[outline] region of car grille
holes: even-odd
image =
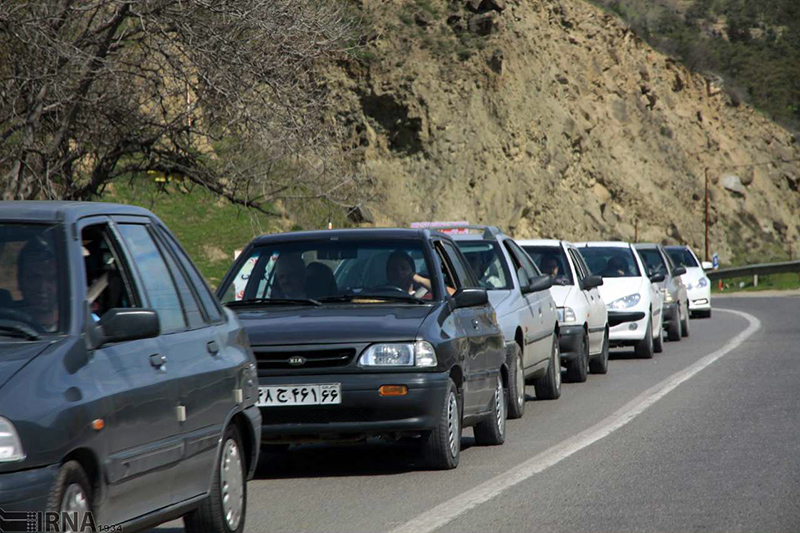
[[[326,368],[347,366],[352,360],[357,352],[354,348],[319,349],[297,350],[288,351],[284,350],[275,351],[253,348],[259,370],[292,369]]]

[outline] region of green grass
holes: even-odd
[[[276,223],[275,218],[233,204],[200,187],[195,187],[188,190],[181,185],[169,184],[163,189],[148,179],[117,181],[108,188],[100,200],[144,207],[156,214],[173,232],[211,285],[216,287],[233,261],[234,250],[241,249],[254,237],[274,230]]]
[[[784,273],[761,276],[759,276],[757,288],[753,286],[753,276],[727,279],[723,281],[725,288],[722,292],[718,290],[718,282],[712,282],[712,293],[726,293],[742,291],[784,290],[800,289],[800,273]]]

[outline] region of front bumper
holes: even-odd
[[[42,512],[46,510],[48,497],[59,471],[59,465],[52,465],[46,467],[0,474],[0,507],[5,512]]]
[[[560,334],[559,345],[560,355],[562,362],[568,362],[581,356],[580,352],[584,330],[581,325],[566,326],[562,325],[559,330]]]
[[[252,442],[257,443],[261,442],[262,424],[262,419],[261,410],[256,406],[251,406],[243,410],[243,413],[248,421],[248,430],[251,434]],[[260,446],[255,446],[251,453],[250,468],[247,477],[248,481],[254,477],[258,463],[260,451]]]
[[[711,310],[711,299],[710,301],[711,293],[710,286],[705,286],[707,287],[697,288],[688,292],[689,306],[690,311]]]
[[[609,341],[611,347],[631,345],[636,343],[644,338],[648,320],[648,314],[646,309],[636,308],[625,310],[626,313],[643,313],[642,319],[622,323],[614,326],[609,329]],[[658,317],[654,316],[654,323],[657,323]],[[609,309],[609,313],[615,312]]]
[[[413,434],[435,428],[439,422],[448,386],[449,372],[428,373],[422,372],[404,373],[376,372],[367,374],[335,374],[269,377],[269,386],[326,383],[340,383],[342,403],[337,405],[290,406],[284,407],[261,407],[262,421],[262,442],[302,442],[320,440],[347,440],[386,434]],[[378,389],[383,385],[407,385],[408,393],[403,396],[381,396]]]

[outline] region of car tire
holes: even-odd
[[[558,399],[561,394],[561,360],[558,335],[554,331],[551,352],[551,358],[547,373],[533,382],[537,399],[549,400]]]
[[[670,325],[667,332],[667,339],[672,342],[680,341],[682,336],[681,332],[681,328],[680,311],[678,317]]]
[[[701,318],[711,318],[712,314],[712,312],[710,309],[708,310],[697,311],[697,316]]]
[[[607,328],[604,333],[603,344],[601,353],[594,359],[590,360],[589,367],[592,374],[607,374],[608,370],[609,352],[609,333]]]
[[[430,468],[437,470],[447,470],[456,468],[459,464],[461,443],[462,423],[462,414],[461,399],[453,381],[449,380],[440,418],[436,428],[423,436],[422,447],[424,459]]]
[[[47,512],[90,512],[95,513],[97,512],[92,503],[92,486],[84,470],[77,461],[69,461],[61,466],[48,498]],[[78,524],[83,524],[82,516],[78,516]]]
[[[663,353],[664,339],[663,320],[659,326],[658,332],[653,341],[653,353]]]
[[[567,364],[566,379],[570,382],[581,383],[586,381],[589,373],[589,348],[588,335],[585,330],[582,337],[580,352],[580,356],[574,359]]]
[[[649,359],[653,358],[654,350],[654,345],[652,331],[652,314],[648,320],[645,331],[645,334],[643,338],[635,344],[635,353],[637,357],[642,358]]]
[[[241,437],[238,428],[234,425],[229,425],[223,434],[221,450],[215,464],[210,493],[198,508],[183,516],[186,533],[241,533],[244,529],[247,504],[247,490],[245,462]]]
[[[515,351],[508,365],[508,419],[518,419],[523,416],[525,409],[525,382],[524,375],[522,351],[519,345],[515,343]]]
[[[689,317],[690,311],[689,313],[688,303],[687,303],[683,319],[681,321],[681,334],[683,338],[689,337],[690,333]]]
[[[497,381],[492,401],[492,407],[490,415],[476,425],[473,430],[476,444],[483,446],[491,446],[502,445],[505,440],[507,412],[507,400],[506,393],[501,376],[497,376]]]

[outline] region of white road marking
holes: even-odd
[[[584,431],[558,444],[505,472],[437,506],[392,530],[390,533],[429,533],[448,523],[464,513],[488,501],[508,489],[543,471],[584,448],[602,439],[624,426],[674,389],[722,357],[738,347],[762,327],[759,319],[747,313],[724,309],[715,309],[714,313],[721,312],[731,313],[746,319],[749,323],[748,327],[732,339],[720,349],[704,357],[688,367],[647,390],[605,419]]]

